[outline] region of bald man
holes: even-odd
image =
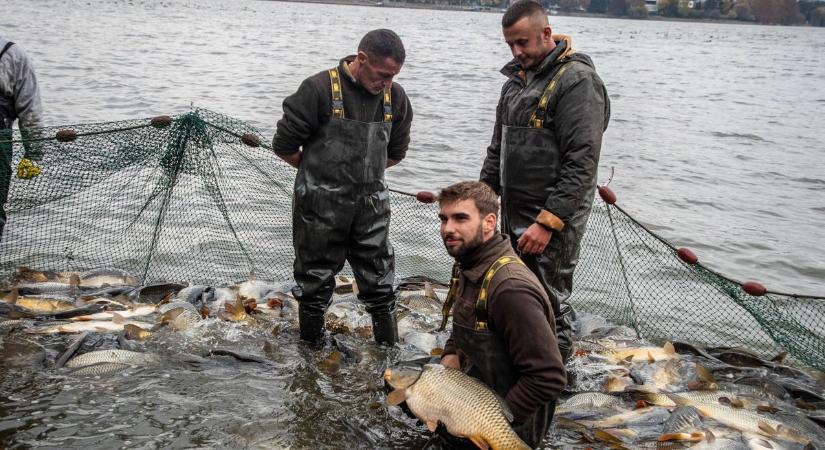
[[[572,347],[567,316],[570,309],[566,302],[572,291],[573,272],[578,260],[579,248],[592,205],[603,133],[609,121],[610,105],[605,87],[588,56],[574,51],[569,36],[553,36],[544,7],[532,0],[519,0],[508,8],[502,19],[503,34],[514,58],[500,71],[508,78],[502,89],[493,136],[480,176],[501,198],[502,231],[510,237],[512,245],[546,290],[554,310],[559,345],[564,361],[568,359]]]

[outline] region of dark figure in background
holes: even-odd
[[[12,127],[15,120],[19,119],[19,128],[24,139],[29,137],[27,130],[42,126],[42,109],[38,86],[33,66],[23,49],[0,36],[0,237],[3,232],[7,218],[4,206],[7,200],[11,180],[12,140]],[[18,178],[29,179],[39,174],[39,169],[31,162],[40,158],[36,150],[37,146],[27,144],[25,157],[18,164]]]
[[[278,123],[272,147],[278,156],[298,169],[293,198],[293,243],[295,251],[294,273],[296,284],[293,293],[300,304],[299,317],[301,339],[313,343],[322,342],[324,330],[324,314],[332,296],[336,276],[347,260],[353,270],[359,294],[372,317],[374,337],[377,342],[392,345],[397,341],[394,288],[394,251],[388,239],[390,216],[389,194],[384,176],[385,168],[393,166],[403,159],[407,151],[413,112],[403,88],[392,80],[400,71],[406,57],[401,39],[392,30],[380,29],[368,32],[359,43],[357,55],[344,57],[335,68],[323,71],[303,81],[297,92],[286,98],[283,104],[284,116]]]
[[[496,232],[498,205],[496,194],[486,184],[479,182],[462,182],[443,189],[439,196],[441,235],[449,254],[455,258],[459,269],[456,286],[452,288],[456,294],[453,310],[453,327],[441,361],[443,365],[460,369],[484,383],[502,397],[514,416],[513,428],[525,443],[534,448],[540,445],[551,424],[556,402],[566,383],[565,369],[556,339],[554,310],[541,283],[516,255],[507,236]],[[476,448],[470,441],[449,435],[442,425],[424,448],[430,449],[447,448]]]
[[[589,57],[573,51],[569,37],[552,35],[544,7],[531,0],[519,0],[508,8],[502,19],[503,34],[515,58],[501,70],[508,78],[501,91],[493,137],[479,178],[501,196],[502,232],[508,235],[524,261],[542,283],[552,303],[557,325],[558,340],[565,362],[572,349],[568,316],[572,308],[566,303],[572,291],[573,273],[578,260],[580,244],[592,206],[603,133],[609,121],[610,105],[606,90]]]

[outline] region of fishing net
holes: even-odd
[[[21,265],[37,270],[81,271],[99,268],[117,268],[133,274],[144,283],[172,281],[214,285],[241,281],[253,274],[259,279],[288,280],[292,277],[291,197],[295,171],[274,155],[259,132],[242,121],[201,109],[177,116],[115,122],[43,128],[11,141],[14,168],[27,150],[42,154],[40,175],[28,181],[12,176],[7,209],[8,219],[0,246],[0,273],[8,282]],[[706,345],[745,346],[764,356],[786,351],[798,361],[825,370],[825,298],[762,292],[759,285],[741,284],[709,270],[638,223],[619,206],[597,199],[588,225],[571,301],[578,310],[595,313],[635,329],[641,336],[653,339],[686,341]],[[438,238],[437,206],[418,201],[415,195],[393,191],[391,237],[396,254],[396,278],[420,275],[447,280],[452,262]],[[0,149],[9,146],[8,137],[0,136]]]

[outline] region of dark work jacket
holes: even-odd
[[[488,294],[488,329],[506,350],[510,366],[495,369],[510,372],[507,376],[512,382],[511,386],[489,386],[505,399],[514,416],[516,424],[526,421],[540,409],[549,410],[552,419],[552,406],[566,384],[565,368],[557,345],[553,310],[545,292],[533,273],[524,265],[512,263],[500,268],[490,283]],[[445,346],[445,354],[456,354],[460,357],[462,369],[472,376],[484,378],[471,367],[482,362],[471,360],[469,349],[462,349],[460,340],[455,338],[459,328],[474,330],[476,322],[476,303],[484,274],[491,265],[501,256],[514,254],[507,236],[498,234],[458,262],[461,268],[453,311],[453,334]],[[484,383],[490,385],[489,380],[481,379]]]
[[[297,152],[324,124],[328,123],[332,115],[331,83],[328,70],[324,70],[304,80],[297,91],[283,101],[283,118],[277,122],[277,132],[273,139],[273,150],[280,155],[288,155]],[[383,122],[383,97],[381,93],[374,95],[359,85],[343,65],[353,60],[355,56],[348,56],[340,61],[338,67],[341,80],[345,118],[363,122]],[[410,140],[410,131],[413,114],[409,100],[403,88],[398,83],[393,83],[391,89],[393,117],[392,126],[387,152],[387,158],[401,161],[405,156]]]
[[[547,150],[560,156],[557,173],[547,174],[548,179],[556,180],[549,194],[536,205],[552,214],[565,223],[572,217],[595,185],[603,132],[607,127],[610,114],[610,104],[604,84],[596,72],[591,60],[587,55],[579,53],[563,56],[570,43],[561,40],[535,71],[523,72],[517,60],[510,61],[501,71],[508,79],[503,86],[497,109],[496,122],[492,138],[479,179],[501,194],[500,161],[503,125],[526,127],[546,86],[562,62],[577,61],[561,77],[548,106],[548,114],[543,128],[554,130],[557,148]],[[526,172],[531,167],[523,167]]]

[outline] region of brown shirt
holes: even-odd
[[[314,135],[317,130],[331,119],[332,111],[331,82],[327,69],[304,80],[297,91],[283,101],[283,117],[277,122],[277,131],[272,144],[275,153],[281,155],[293,154]],[[345,118],[365,122],[383,122],[383,95],[371,93],[358,84],[345,67],[345,63],[352,61],[355,56],[348,56],[340,61],[338,67],[341,80]],[[413,114],[409,100],[403,88],[397,83],[393,83],[391,89],[393,120],[387,152],[388,159],[402,160],[405,156],[410,140],[410,131]]]
[[[517,382],[505,396],[505,400],[514,414],[516,421],[529,416],[541,406],[558,397],[566,384],[566,372],[557,343],[554,317],[552,307],[545,292],[533,273],[524,265],[513,263],[501,268],[490,283],[488,294],[488,328],[502,339],[509,350],[512,364],[519,376]],[[458,262],[462,269],[459,277],[457,294],[453,310],[453,327],[475,328],[476,319],[476,302],[485,272],[502,255],[515,255],[506,235],[497,234]],[[445,354],[457,353],[461,359],[462,369],[467,365],[466,357],[450,337],[445,347]]]

